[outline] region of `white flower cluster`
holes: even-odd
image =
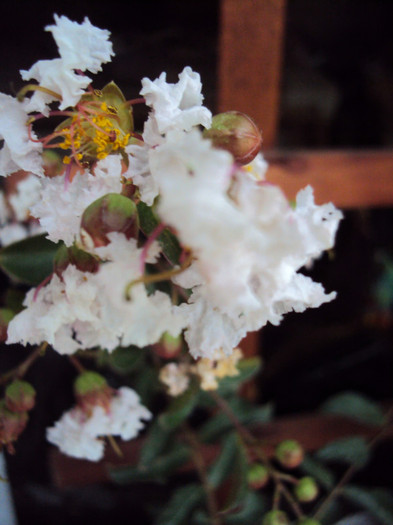
[[[316,206],[310,186],[299,193],[293,209],[279,188],[265,181],[266,164],[260,154],[247,166],[238,166],[229,152],[214,148],[210,140],[203,138],[200,127],[210,128],[212,115],[204,106],[199,75],[186,66],[175,84],[167,83],[165,72],[156,80],[143,79],[141,94],[151,109],[140,140],[130,140],[121,152],[114,150],[90,164],[76,165],[72,176],[65,166],[62,174],[46,178],[42,156],[43,145],[28,125],[31,112],[39,112],[40,117],[50,115],[50,103],[58,99],[60,111],[76,105],[92,80],[83,71],[97,72],[113,55],[108,31],[95,28],[86,18],[82,25],[55,15],[55,25],[48,27],[58,45],[60,58],[38,62],[28,71],[21,71],[24,80],[36,79],[39,84],[32,97],[21,102],[7,95],[0,94],[0,138],[5,141],[0,153],[0,174],[7,176],[21,169],[28,174],[11,201],[18,219],[23,219],[28,213],[37,218],[51,242],[63,241],[67,247],[80,242],[80,223],[83,212],[95,200],[109,193],[121,193],[124,179],[136,186],[139,198],[148,206],[154,206],[159,219],[175,233],[183,248],[191,253],[192,264],[172,278],[172,285],[191,291],[180,304],[174,303],[169,295],[160,291],[146,292],[141,261],[155,263],[161,255],[156,243],[152,243],[147,254],[141,243],[120,233],[109,233],[109,244],[93,249],[93,255],[101,261],[97,273],[82,271],[70,264],[60,276],[54,274],[49,283],[28,293],[24,303],[25,309],[10,322],[7,343],[38,344],[46,340],[59,353],[71,354],[80,349],[100,347],[110,351],[120,345],[146,346],[157,342],[165,331],[175,336],[184,331],[190,352],[195,357],[214,359],[219,349],[224,357],[230,355],[247,332],[259,329],[269,322],[278,325],[284,313],[318,306],[333,299],[336,293],[326,294],[322,286],[300,273],[300,269],[332,246],[341,214],[332,204]],[[140,406],[126,428],[118,417],[124,392],[114,402],[110,415],[98,407],[87,421],[77,408],[66,414],[48,434],[50,440],[68,453],[92,459],[100,457],[103,444],[97,437],[107,433],[119,434],[127,440],[141,427],[139,419],[147,417]],[[124,295],[127,284],[134,280],[139,282],[132,287],[129,302]]]
[[[56,422],[54,427],[47,429],[47,435],[48,441],[57,446],[66,454],[78,458],[84,458],[93,461],[98,461],[103,457],[105,445],[104,436],[119,436],[124,440],[129,440],[135,437],[144,426],[142,422],[151,419],[151,413],[140,403],[138,395],[131,388],[121,387],[111,401],[109,409],[105,410],[102,406],[95,406],[89,417],[81,408],[76,407],[63,414],[60,420]]]

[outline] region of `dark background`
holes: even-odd
[[[387,293],[393,286],[387,277],[385,261],[393,255],[392,209],[345,211],[334,252],[318,261],[311,273],[314,279],[322,281],[328,291],[338,290],[337,300],[314,311],[289,315],[280,327],[267,327],[263,332],[261,351],[266,365],[257,385],[260,401],[274,401],[278,415],[314,409],[330,395],[345,390],[360,391],[377,400],[392,399],[392,339],[391,304],[389,300],[382,303],[377,292],[379,283],[385,278]],[[393,146],[393,40],[391,36],[393,1],[288,0],[288,9],[278,145],[288,148],[384,148]],[[87,15],[93,24],[110,30],[116,55],[94,82],[97,88],[114,79],[128,98],[137,97],[142,76],[154,78],[165,70],[173,83],[184,66],[189,65],[202,75],[206,105],[214,112],[219,18],[218,1],[111,1],[100,3],[86,0],[77,2],[1,2],[0,40],[1,58],[0,91],[14,95],[22,85],[18,73],[19,69],[28,69],[36,60],[57,57],[56,47],[50,34],[43,31],[44,26],[53,23],[53,11],[80,22]],[[48,370],[37,363],[28,377],[37,387],[39,400],[30,425],[17,444],[17,454],[9,459],[9,467],[20,524],[80,524],[90,522],[143,523],[143,518],[135,516],[135,506],[142,493],[102,485],[75,490],[58,491],[51,486],[45,460],[48,448],[44,438],[45,427],[51,424],[72,401],[70,387],[73,371],[62,357],[52,354],[47,361]],[[0,364],[4,369],[20,361],[25,350],[5,348],[0,351]],[[377,468],[368,473],[389,484],[390,473]],[[384,461],[393,459],[391,451],[384,451]],[[136,116],[142,122],[143,112]]]

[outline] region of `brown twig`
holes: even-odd
[[[343,487],[352,477],[358,468],[356,465],[351,465],[344,473],[341,478],[337,484],[330,493],[321,504],[315,513],[313,518],[317,519],[321,517],[335,497],[337,496]],[[383,426],[369,442],[368,445],[371,448],[377,444],[377,442],[381,440],[387,429],[390,426],[393,414],[393,405],[389,410],[386,415],[386,420]]]
[[[218,507],[213,488],[208,479],[206,464],[202,453],[200,444],[194,433],[188,426],[183,425],[184,437],[191,447],[192,451],[192,457],[205,494],[207,507],[210,518],[211,525],[221,525],[222,523],[218,511]]]
[[[0,385],[4,384],[11,380],[11,379],[24,377],[30,367],[38,357],[42,355],[45,351],[49,343],[45,342],[40,345],[40,346],[36,347],[34,351],[20,364],[7,372],[0,377]]]
[[[260,443],[241,423],[233,412],[231,408],[225,400],[215,391],[210,391],[211,396],[212,396],[217,404],[231,421],[246,445],[253,450],[255,454],[266,466],[275,484],[276,490],[273,504],[277,506],[280,494],[285,498],[295,514],[300,519],[304,517],[304,515],[300,506],[281,480],[282,473],[281,473],[275,469],[266,453],[263,450]]]

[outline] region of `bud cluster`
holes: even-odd
[[[34,407],[36,394],[35,390],[30,383],[17,379],[6,387],[4,399],[0,401],[0,447],[5,446],[10,454],[15,452],[13,444],[18,438],[25,428],[28,421],[28,412]]]

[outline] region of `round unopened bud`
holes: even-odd
[[[282,466],[286,468],[291,469],[298,467],[302,462],[304,458],[304,451],[301,445],[297,441],[293,440],[285,440],[278,445],[275,451],[275,456]]]
[[[6,446],[9,453],[14,453],[14,448],[12,443],[16,440],[23,431],[26,426],[28,420],[28,416],[27,412],[11,412],[6,406],[4,400],[0,404],[0,445]]]
[[[123,233],[128,239],[133,238],[137,238],[139,229],[139,219],[136,205],[132,200],[123,195],[115,193],[109,193],[90,204],[83,213],[81,221],[81,236],[82,242],[86,248],[90,249],[94,247],[99,247],[108,245],[109,241],[107,234],[111,232],[116,232]]]
[[[260,131],[254,121],[247,115],[238,111],[231,111],[215,115],[212,120],[212,125],[210,129],[205,130],[203,134],[205,138],[211,139],[214,147],[228,151],[232,154],[236,162],[241,165],[250,163],[256,156],[260,150],[262,142],[262,136]]]
[[[262,525],[289,525],[290,522],[286,513],[282,511],[278,510],[272,510],[265,515],[262,522]]]
[[[155,353],[161,357],[165,359],[171,359],[177,356],[181,352],[182,348],[182,335],[172,336],[169,332],[165,332],[162,336],[159,342],[153,345],[152,347]]]
[[[259,489],[265,487],[268,482],[269,478],[269,472],[266,466],[260,463],[254,463],[249,469],[247,475],[248,483],[251,487],[255,489]]]
[[[320,525],[322,524],[318,521],[312,518],[305,518],[298,522],[299,525]]]
[[[36,392],[33,386],[29,383],[25,381],[19,380],[15,380],[9,385],[8,385],[5,391],[5,403],[7,408],[13,412],[25,412],[30,410],[34,407],[35,403]]]
[[[300,479],[296,485],[294,489],[295,494],[298,500],[303,503],[310,502],[316,499],[319,491],[318,486],[313,478],[307,476]]]
[[[95,406],[102,406],[105,410],[109,410],[110,402],[113,397],[113,389],[109,387],[105,378],[101,375],[92,371],[87,371],[81,373],[74,382],[74,391],[78,404],[83,411],[90,413]]]
[[[5,342],[7,338],[7,330],[9,322],[10,322],[15,315],[15,311],[14,313],[11,309],[5,308],[1,308],[0,311],[0,342]]]
[[[79,248],[75,245],[68,247],[64,245],[61,245],[55,254],[53,266],[54,271],[60,278],[67,267],[71,264],[75,266],[79,271],[86,272],[95,273],[98,271],[100,263],[98,259],[89,253]]]

